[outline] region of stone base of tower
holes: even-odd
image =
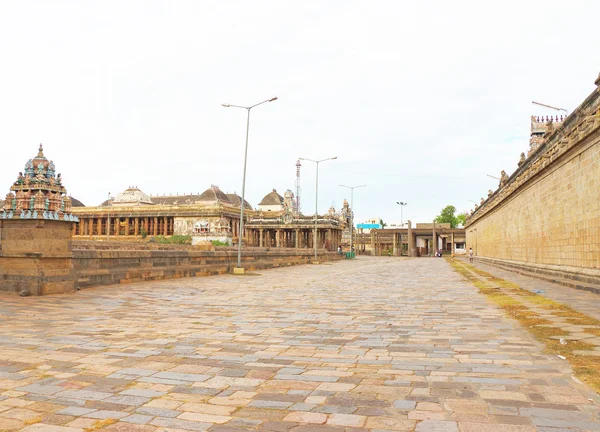
[[[62,221],[40,220],[7,219],[0,221],[0,291],[23,293],[30,295],[41,295],[73,292],[76,288],[72,254],[72,223]]]

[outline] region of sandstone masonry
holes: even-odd
[[[543,142],[515,172],[504,185],[489,197],[469,218],[466,225],[467,247],[471,247],[477,257],[489,258],[500,263],[524,265],[536,270],[560,271],[571,277],[576,274],[600,278],[600,76],[596,83],[599,87],[563,122],[562,126],[547,133]]]

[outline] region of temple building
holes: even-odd
[[[227,229],[237,238],[237,223],[239,223],[239,204],[242,198],[234,194],[228,195],[221,191],[218,186],[213,185],[200,195],[150,196],[133,185],[113,198],[95,207],[79,207],[74,210],[80,219],[80,223],[74,227],[74,236],[95,238],[110,237],[134,238],[138,237],[183,235]],[[245,201],[245,208],[252,207]]]
[[[265,196],[258,206],[258,211],[251,212],[246,223],[246,243],[251,246],[263,247],[313,248],[315,240],[315,217],[303,215],[297,211],[297,202],[291,190],[286,191],[283,197],[274,190]],[[342,243],[343,231],[348,230],[350,218],[350,209],[346,200],[344,206],[339,213],[332,206],[327,214],[317,217],[317,247],[329,250],[335,250]]]
[[[74,238],[134,240],[152,236],[194,236],[194,244],[201,239],[229,244],[237,244],[239,236],[239,222],[241,197],[236,194],[226,194],[217,186],[213,185],[201,194],[150,196],[134,186],[95,207],[76,207],[73,211],[81,221],[73,227]],[[288,189],[282,197],[274,188],[259,203],[256,210],[244,199],[245,218],[243,244],[252,247],[277,247],[310,248],[314,247],[315,216],[303,216],[297,210],[297,202],[292,191]],[[339,213],[332,207],[326,215],[320,216],[317,221],[317,247],[335,250],[342,241],[342,231],[347,230],[350,217],[350,210],[347,201]]]

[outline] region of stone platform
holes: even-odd
[[[86,430],[129,431],[196,431],[231,432],[244,430],[349,432],[374,431],[531,432],[600,431],[598,395],[571,379],[571,369],[565,361],[546,355],[532,337],[450,268],[445,260],[362,257],[330,264],[265,270],[254,276],[223,276],[150,282],[87,289],[75,294],[28,298],[0,294],[0,430],[77,432]]]

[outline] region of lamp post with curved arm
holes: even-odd
[[[364,187],[367,185],[349,186],[343,185],[339,185],[340,187],[344,187],[350,189],[351,191],[351,218],[350,239],[350,256],[352,256],[353,248],[353,240],[354,220],[354,214],[353,197],[353,193],[354,189]]]
[[[337,159],[337,155],[336,157],[332,157],[320,160],[314,160],[306,158],[299,158],[299,160],[304,160],[314,162],[316,165],[316,185],[315,208],[315,217],[314,236],[313,240],[314,248],[314,262],[318,264],[317,251],[317,233],[318,211],[318,173],[319,163],[330,160],[334,160]]]
[[[247,110],[247,124],[245,145],[244,162],[243,174],[242,193],[240,205],[240,217],[238,237],[238,251],[237,268],[234,268],[234,274],[243,274],[244,270],[241,264],[241,251],[242,247],[243,225],[245,194],[246,171],[247,163],[248,141],[249,134],[250,110],[253,108],[268,102],[272,102],[278,100],[277,96],[272,98],[250,106],[242,106],[230,104],[222,104],[223,107],[231,107],[245,109]]]

